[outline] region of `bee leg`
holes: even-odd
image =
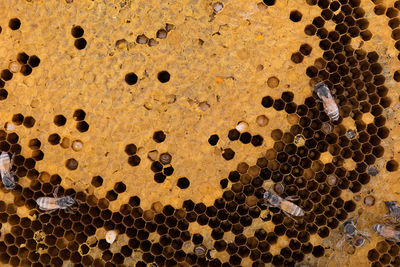
[[[270,208],[271,207],[275,207],[269,203],[263,203],[262,205],[267,207]]]
[[[381,220],[386,223],[398,223],[396,219],[391,215],[389,214],[387,214],[383,216]]]
[[[283,210],[282,210],[284,214],[295,221],[297,221],[292,215]]]
[[[75,214],[75,212],[71,210],[69,209],[71,208],[67,208],[66,207],[65,212],[71,214]]]
[[[370,237],[369,233],[365,232],[359,231],[359,234],[363,237],[369,241],[371,240]]]
[[[53,193],[53,195],[55,198],[59,198],[58,197],[57,194],[58,196],[58,191],[60,186],[58,185],[57,185]]]
[[[298,200],[300,198],[297,196],[289,196],[285,198],[285,200],[294,201]]]
[[[11,158],[10,161],[10,168],[9,166],[10,170],[14,164],[14,159],[15,153],[13,153]]]
[[[56,211],[58,209],[53,209],[51,210],[50,210],[44,213],[42,213],[42,215],[45,214],[50,214]]]
[[[74,211],[78,210],[78,207],[69,207],[70,210]]]

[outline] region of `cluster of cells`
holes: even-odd
[[[32,116],[24,116],[23,114],[19,113],[13,115],[11,120],[13,124],[17,126],[22,125],[26,127],[27,128],[31,128],[35,125],[36,121]]]
[[[248,132],[247,131],[243,132],[240,132],[236,129],[230,129],[228,133],[228,137],[230,141],[235,141],[239,140],[240,142],[244,144],[248,144],[251,143],[254,147],[261,146],[262,144],[264,139],[261,135],[257,134],[258,135],[252,135]]]
[[[400,249],[399,245],[394,242],[385,240],[384,240],[377,243],[376,248],[372,249],[368,252],[368,259],[372,262],[371,266],[375,267],[388,266],[399,266],[400,264],[400,255],[399,253]]]
[[[393,3],[393,7],[386,8],[380,1],[372,1],[375,3],[374,12],[377,15],[385,15],[389,19],[388,24],[388,25],[392,30],[391,38],[396,41],[394,46],[399,52],[400,50],[400,20],[398,17],[400,9],[400,1],[396,1]],[[396,72],[395,70],[393,77],[396,82],[400,82],[400,72],[398,69]],[[398,59],[400,60],[400,52],[398,55]]]
[[[141,160],[141,158],[136,154],[137,150],[137,148],[135,144],[127,144],[125,148],[125,153],[129,156],[128,161],[129,165],[133,166],[137,166],[140,164]]]
[[[166,152],[160,154],[158,160],[156,159],[152,162],[151,167],[152,172],[154,172],[154,181],[157,183],[163,183],[165,180],[167,176],[171,176],[173,174],[174,170],[173,166],[171,165],[172,157],[168,152]]]
[[[8,82],[13,78],[14,74],[19,72],[25,76],[32,74],[32,69],[38,67],[40,63],[40,58],[35,55],[30,56],[25,53],[26,52],[22,52],[17,55],[16,61],[10,62],[8,69],[3,69],[0,73],[0,100],[5,100],[8,96],[8,91],[4,87],[6,86],[6,82]],[[28,126],[32,123],[27,123]],[[34,120],[33,123],[34,125]]]
[[[294,266],[296,262],[302,262],[308,254],[318,258],[325,255],[325,247],[310,242],[312,234],[326,239],[358,207],[355,201],[342,199],[341,194],[345,189],[357,194],[377,173],[373,171],[376,159],[383,156],[384,149],[380,142],[390,135],[383,112],[391,104],[377,52],[353,48],[349,42],[358,35],[366,42],[372,37],[364,11],[360,6],[360,0],[307,0],[308,5],[319,5],[322,13],[305,27],[305,34],[321,39],[319,45],[324,52],[312,65],[304,69],[312,84],[322,81],[334,92],[340,111],[340,120],[332,124],[314,92],[300,104],[293,102],[294,94],[286,90],[277,100],[265,95],[259,102],[265,108],[298,115],[299,119],[286,133],[277,128],[269,132],[275,143],[252,165],[242,162],[219,181],[224,193],[209,206],[186,199],[179,208],[155,202],[148,211],[140,208],[140,198],[134,195],[114,213],[108,205],[128,189],[123,182],[118,182],[100,199],[90,194],[60,187],[59,195],[69,195],[79,200],[77,212],[70,214],[60,210],[47,214],[36,211],[38,197],[52,197],[55,187],[62,183],[62,178],[56,174],[45,177],[35,169],[35,162],[43,159],[40,139],[29,140],[32,157],[22,157],[18,134],[0,130],[0,150],[14,154],[14,167],[17,181],[29,178],[28,188],[17,184],[15,191],[7,193],[13,196],[13,203],[0,202],[0,228],[7,224],[11,227],[0,243],[0,260],[1,264],[38,266],[49,265],[60,266],[67,261],[80,266],[112,266],[126,264],[137,250],[142,252],[136,266],[155,264],[162,266],[174,266],[186,264],[196,266],[228,266],[245,264],[247,260],[253,261],[252,266]],[[280,197],[299,196],[296,204],[304,210],[305,216],[297,220],[287,217],[279,208],[266,208],[263,197],[268,183]],[[399,246],[389,241],[381,241],[367,253],[372,266],[400,265]],[[152,161],[151,168],[156,183],[161,183],[174,172],[171,154],[150,151],[148,156]],[[233,129],[228,131],[228,139],[259,147],[263,142],[263,136]],[[40,64],[40,58],[20,53],[17,58],[22,74]],[[111,244],[97,232],[101,228],[117,231],[119,235],[126,235],[127,239]],[[124,146],[130,166],[137,166],[142,162],[133,143]],[[86,132],[89,126],[85,120],[86,113],[79,109],[72,114],[79,132]],[[291,57],[293,63],[298,64],[313,51],[310,45],[303,44]],[[18,113],[11,118],[14,124],[32,128],[36,120]],[[17,65],[1,72],[0,89],[11,79]],[[189,230],[190,223],[210,228],[210,238]],[[261,227],[251,231],[244,231],[259,220],[272,224],[270,232]],[[355,135],[349,135],[348,130],[341,123],[344,118],[351,118],[355,124]],[[71,33],[76,40],[83,39],[84,30],[79,26],[73,26]],[[165,142],[166,134],[160,130],[153,133],[153,140],[157,143]],[[185,176],[177,179],[177,186],[182,189],[190,187],[190,180]],[[91,185],[96,188],[103,187],[103,178],[98,174],[92,178]],[[236,154],[231,148],[224,148],[222,154],[223,159],[232,160]],[[64,144],[59,134],[51,134],[48,139],[49,144]],[[19,207],[25,207],[33,212],[35,216],[23,217],[16,212]],[[303,15],[297,10],[290,12],[289,19],[293,22],[301,21]],[[133,86],[139,78],[133,72],[125,76],[125,82]],[[60,127],[66,124],[66,117],[60,114],[54,117],[54,124]],[[158,75],[158,80],[163,83],[169,82],[170,74],[162,70]],[[65,164],[68,169],[75,170],[79,163],[71,157]],[[164,39],[170,30],[168,25],[157,32],[157,38]],[[394,159],[385,164],[388,171],[398,170],[398,164]],[[332,162],[324,163],[320,159],[323,152],[332,155]],[[220,138],[214,134],[207,141],[212,146],[216,146]],[[279,80],[275,77],[267,82],[271,88],[279,86]],[[137,43],[151,44],[145,35],[137,37]],[[268,119],[261,114],[257,120],[260,125],[267,125]],[[223,252],[229,255],[227,261],[223,262],[215,256]],[[335,24],[334,30],[329,31],[324,27],[327,20]],[[349,171],[345,166],[347,161],[354,161],[355,168]],[[368,112],[374,117],[368,124],[363,119]],[[234,236],[231,243],[223,238],[226,232]],[[276,0],[264,0],[264,5],[273,6]],[[388,9],[386,13],[392,20],[394,12]],[[82,143],[73,147],[82,149]],[[297,142],[299,135],[304,142]],[[205,242],[206,237],[213,242]]]
[[[74,45],[78,50],[81,50],[85,48],[87,44],[87,42],[85,38],[83,38],[84,33],[84,29],[81,26],[77,25],[75,26],[73,26],[71,30],[71,35],[75,38]]]
[[[176,27],[172,24],[167,23],[165,27],[166,28],[159,29],[156,33],[156,38],[148,38],[145,34],[141,34],[137,36],[136,41],[136,43],[146,45],[146,44],[150,47],[152,47],[158,45],[158,42],[156,39],[162,39],[166,39],[167,37],[168,32],[169,32],[175,28]]]

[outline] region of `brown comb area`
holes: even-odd
[[[8,0],[1,3],[0,38],[3,66],[0,72],[0,100],[4,108],[1,112],[0,150],[13,154],[17,185],[13,192],[0,187],[0,264],[10,266],[167,266],[293,266],[298,262],[315,266],[400,266],[400,248],[394,242],[383,240],[370,227],[386,212],[382,201],[395,200],[395,182],[398,171],[399,103],[397,85],[400,80],[400,70],[394,68],[400,59],[400,1],[323,0],[287,1],[265,0],[261,2],[241,1],[166,3],[155,1],[113,1],[109,2],[68,0],[55,2]],[[343,235],[341,225],[345,219],[359,215],[358,229],[371,232],[371,240],[363,247],[352,250],[347,243],[344,250],[335,247]],[[269,186],[283,198],[290,196],[298,197],[295,203],[305,211],[305,217],[292,220],[280,208],[267,208],[262,196]],[[51,196],[59,184],[58,197],[71,196],[77,200],[77,210],[71,214],[61,210],[46,214],[38,209],[36,199]],[[339,107],[340,119],[332,123],[312,87],[321,80],[330,88]],[[113,244],[106,243],[105,232],[114,230],[119,234]],[[355,137],[348,137],[348,129],[357,132]]]

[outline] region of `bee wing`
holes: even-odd
[[[6,172],[10,169],[10,160],[9,156],[6,152],[2,152],[0,155],[0,170]]]
[[[342,246],[345,240],[346,240],[346,236],[345,235],[336,243],[335,248],[336,249],[337,249]]]

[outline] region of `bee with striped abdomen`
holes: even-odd
[[[343,223],[344,231],[344,235],[342,239],[336,244],[336,247],[340,247],[343,243],[344,241],[348,241],[350,245],[351,245],[355,247],[361,247],[365,244],[365,240],[369,240],[369,234],[365,232],[359,231],[356,226],[358,218],[354,222],[352,218],[350,218]]]
[[[387,224],[374,224],[372,228],[377,234],[381,236],[387,240],[392,241],[397,243],[400,242],[400,230],[395,227],[395,226]]]
[[[325,112],[331,120],[336,121],[339,119],[339,110],[334,98],[333,97],[327,85],[323,82],[320,82],[315,85],[314,90],[320,99],[322,100]]]
[[[399,223],[398,219],[400,218],[400,206],[395,202],[397,201],[385,201],[385,204],[388,210],[388,213],[383,217],[384,219],[389,218],[393,219],[392,220],[392,223],[398,224]]]
[[[0,155],[0,172],[2,180],[2,182],[4,186],[7,190],[12,190],[15,188],[16,184],[14,177],[15,173],[11,170],[13,165],[13,155],[10,160],[10,158],[7,152],[2,152]]]
[[[284,199],[275,193],[270,189],[264,193],[263,198],[266,202],[264,205],[271,207],[276,207],[281,209],[285,215],[289,216],[290,218],[294,219],[293,216],[296,217],[300,217],[304,216],[304,211],[297,205],[291,202],[299,198],[289,196]]]
[[[75,204],[79,202],[78,200],[74,200],[71,196],[67,196],[59,197],[57,195],[59,187],[60,186],[57,186],[54,191],[53,196],[55,197],[41,197],[36,200],[36,202],[41,210],[48,211],[44,214],[49,214],[57,210],[58,209],[62,209],[69,213],[75,213],[72,211],[77,209],[77,207],[71,207]]]

